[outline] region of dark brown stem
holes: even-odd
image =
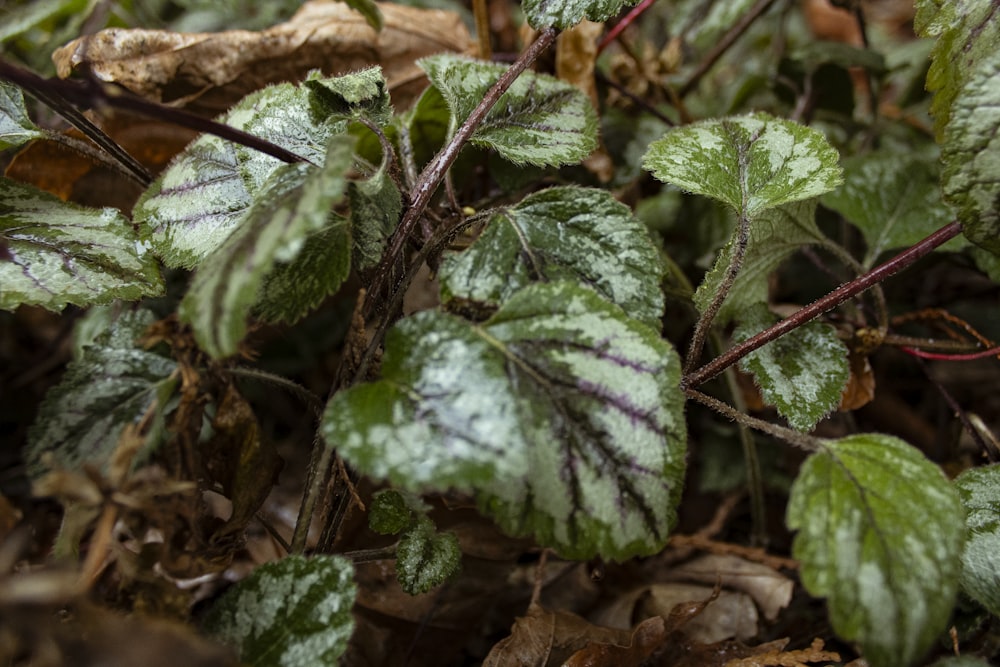
[[[539,33],[538,37],[500,77],[459,128],[451,139],[422,171],[411,194],[411,202],[390,241],[390,245],[377,268],[369,290],[363,312],[366,319],[371,315],[379,301],[384,298],[392,270],[404,248],[413,230],[448,170],[473,134],[502,95],[525,70],[555,41],[558,31],[554,28],[547,28]]]
[[[697,85],[700,80],[743,33],[749,28],[752,23],[772,5],[775,0],[759,0],[756,4],[741,17],[740,21],[735,24],[705,56],[685,83],[678,89],[678,96],[682,98],[692,91]]]
[[[959,222],[953,221],[902,253],[867,273],[847,283],[771,327],[735,346],[711,362],[693,372],[686,374],[682,382],[684,387],[695,387],[709,380],[750,353],[790,331],[799,327],[911,265],[962,232],[962,227]]]
[[[81,107],[107,107],[131,112],[205,133],[255,149],[287,163],[306,162],[305,158],[261,138],[227,125],[182,110],[146,100],[112,87],[103,85],[96,81],[82,82],[54,79],[45,79],[27,70],[0,60],[0,79],[9,81],[28,91],[49,105],[43,97],[62,99]]]

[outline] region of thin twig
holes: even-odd
[[[847,283],[783,320],[732,348],[711,362],[690,373],[686,374],[682,382],[685,387],[695,387],[713,378],[721,372],[755,350],[826,312],[906,268],[962,232],[962,225],[954,220],[913,246],[869,272]]]
[[[715,398],[693,389],[685,389],[686,396],[737,422],[773,436],[808,451],[816,451],[822,447],[822,441],[810,435],[757,418],[750,416]]]
[[[317,417],[322,413],[324,405],[320,397],[299,384],[284,377],[259,369],[239,366],[230,368],[229,372],[235,376],[265,382],[285,390],[294,395],[307,404]]]

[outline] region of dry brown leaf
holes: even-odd
[[[875,376],[867,355],[856,353],[852,351],[849,355],[850,371],[849,379],[842,395],[840,404],[838,409],[842,411],[849,411],[862,407],[873,400],[875,393]]]
[[[598,100],[594,73],[597,55],[597,45],[604,28],[604,24],[585,20],[560,34],[557,40],[556,51],[556,73],[559,78],[576,87],[588,96],[595,108],[597,108]]]
[[[824,643],[823,639],[815,638],[808,649],[795,650],[791,651],[776,650],[740,659],[732,660],[726,663],[724,667],[806,667],[809,663],[826,662],[840,662],[840,657],[838,653],[824,650]]]
[[[177,33],[159,30],[131,29],[109,29],[71,41],[52,55],[61,78],[85,64],[102,82],[117,83],[146,98],[188,107],[197,112],[215,116],[249,93],[273,82],[301,80],[309,70],[320,69],[327,75],[342,74],[380,64],[387,79],[395,105],[405,107],[426,84],[423,72],[415,64],[416,59],[439,52],[466,52],[473,46],[469,33],[458,14],[449,11],[420,9],[379,2],[385,28],[376,32],[361,14],[338,2],[315,0],[305,3],[289,21],[260,32],[238,30],[215,33]]]
[[[794,582],[774,569],[765,565],[752,562],[734,555],[710,554],[672,568],[670,572],[671,579],[709,583],[720,582],[723,587],[744,592],[751,596],[769,621],[774,621],[780,611],[790,602],[794,589]]]

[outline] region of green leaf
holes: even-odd
[[[125,426],[138,422],[153,406],[161,411],[178,383],[171,377],[178,365],[173,360],[139,348],[135,341],[155,319],[148,310],[125,311],[104,333],[83,348],[81,356],[70,363],[60,383],[47,393],[29,435],[24,455],[29,476],[36,478],[53,468],[80,471],[85,463],[105,470]],[[139,462],[158,442],[149,440],[145,451],[136,458]]]
[[[380,126],[388,125],[392,119],[392,113],[387,86],[381,67],[375,66],[343,76],[334,78],[311,78],[305,81],[304,86],[309,90],[315,116],[323,119],[366,120]]]
[[[870,269],[882,253],[891,249],[911,246],[952,220],[952,213],[942,201],[936,155],[883,150],[844,159],[845,181],[843,186],[822,196],[821,204],[838,212],[860,229],[869,246],[862,266]],[[958,249],[954,244],[949,249]]]
[[[760,114],[703,121],[672,129],[651,145],[644,159],[644,167],[657,178],[690,192],[715,198],[727,204],[743,218],[751,219],[763,211],[791,202],[815,197],[834,188],[842,182],[837,153],[819,132],[794,122]]]
[[[634,4],[634,0],[525,0],[521,5],[531,27],[538,29],[549,27],[555,27],[565,31],[580,22],[585,18],[598,22],[602,22],[616,16],[623,7]]]
[[[349,185],[348,192],[351,209],[351,227],[353,239],[352,252],[352,260],[357,270],[362,271],[373,268],[380,262],[386,246],[402,215],[402,197],[396,184],[389,174],[391,156],[383,155],[382,162],[378,170],[366,179],[358,181],[352,181]]]
[[[381,31],[384,25],[384,21],[383,16],[377,4],[374,0],[343,0],[347,5],[364,16],[369,25],[377,31]]]
[[[10,148],[17,147],[32,140],[45,137],[45,133],[30,120],[24,105],[23,95],[20,88],[4,81],[0,81],[0,151]]]
[[[831,622],[839,637],[861,644],[864,656],[873,667],[907,666],[921,657],[945,628],[956,597],[964,529],[963,510],[958,495],[939,469],[914,448],[897,438],[879,434],[862,434],[829,442],[806,460],[792,489],[787,512],[788,528],[799,531],[793,546],[793,556],[801,562],[800,578],[810,594],[827,597]]]
[[[174,159],[170,166],[141,197],[133,212],[135,222],[140,225],[143,235],[168,266],[192,268],[220,247],[234,231],[244,223],[247,211],[260,195],[260,189],[273,172],[285,163],[250,148],[203,134]],[[331,138],[347,129],[345,121],[324,122],[323,118],[315,118],[308,87],[280,84],[265,88],[246,97],[217,120],[272,142],[301,156],[315,164],[322,164]]]
[[[158,264],[145,245],[139,241],[131,223],[114,208],[90,209],[67,203],[46,192],[5,178],[0,178],[0,309],[11,310],[22,304],[37,305],[57,312],[68,304],[83,305],[107,303],[115,299],[132,300],[163,293],[163,284]]]
[[[802,431],[810,431],[823,418],[838,406],[850,374],[848,351],[831,326],[811,321],[749,354],[740,361],[741,369],[753,375],[766,403],[773,405],[792,427]],[[738,342],[742,342],[776,322],[778,318],[770,313],[763,303],[740,313],[740,323],[733,337]]]
[[[491,215],[486,229],[468,250],[447,257],[440,268],[442,299],[446,302],[456,298],[497,307],[520,289],[533,282],[571,280],[591,287],[608,300],[618,304],[631,316],[659,330],[664,300],[659,285],[663,272],[657,251],[650,240],[643,224],[634,217],[629,209],[603,190],[568,187],[555,187],[528,196],[515,206],[498,209]]]
[[[404,591],[412,595],[422,594],[443,583],[459,570],[461,562],[461,552],[456,535],[449,533],[438,533],[433,523],[425,517],[421,517],[417,524],[403,536],[398,545],[396,567],[398,580]]]
[[[506,159],[517,164],[548,165],[554,166],[580,162],[597,147],[597,118],[588,98],[575,87],[550,76],[528,71],[521,75],[501,97],[472,136],[471,143],[494,150]],[[441,54],[421,59],[418,63],[445,99],[451,112],[453,127],[468,117],[487,92],[507,68],[500,65],[449,54]]]
[[[402,320],[387,336],[382,381],[338,393],[329,404],[322,423],[326,441],[361,472],[415,492],[454,489],[475,494],[481,509],[509,533],[533,536],[568,557],[586,559],[595,555],[618,560],[659,551],[674,524],[684,472],[686,443],[679,361],[675,351],[652,330],[635,321],[592,291],[567,282],[530,285],[511,297],[490,320],[478,326],[449,315],[430,311]]]
[[[384,489],[375,493],[369,507],[369,526],[373,531],[382,535],[392,535],[400,532],[413,523],[414,513],[403,494],[395,489]]]
[[[741,270],[730,289],[716,320],[720,324],[726,324],[745,309],[768,300],[769,276],[791,255],[805,245],[826,244],[827,240],[815,224],[816,199],[796,202],[766,211],[750,225],[749,241]],[[693,297],[699,312],[704,312],[712,300],[724,277],[731,258],[733,239],[718,255],[715,265],[705,276]]]
[[[993,615],[1000,616],[1000,464],[969,469],[961,474],[954,482],[966,512],[967,539],[962,558],[961,584],[963,591],[982,605]]]
[[[349,560],[338,556],[317,556],[310,558],[292,555],[283,559],[260,566],[252,574],[229,589],[209,610],[203,625],[207,632],[238,649],[242,663],[256,667],[311,667],[315,665],[334,665],[346,649],[355,624],[351,612],[356,594],[352,565]]]
[[[335,202],[342,197],[346,186],[345,173],[351,165],[353,142],[337,140],[331,143],[324,166],[319,168],[303,163],[284,165],[273,171],[269,180],[261,187],[259,195],[247,211],[239,229],[199,267],[179,310],[181,319],[190,323],[200,346],[214,358],[234,354],[246,331],[246,319],[257,298],[265,277],[279,260],[292,261],[299,252],[308,234],[323,227]],[[288,307],[300,310],[309,304],[294,304]]]

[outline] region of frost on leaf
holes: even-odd
[[[634,4],[634,0],[525,0],[521,5],[531,27],[538,29],[549,27],[555,27],[561,30],[569,29],[586,18],[593,21],[602,22],[611,18],[618,14],[623,7]]]
[[[162,293],[163,284],[158,263],[144,244],[139,241],[131,223],[117,210],[87,208],[64,202],[55,196],[16,181],[0,178],[0,309],[12,310],[22,304],[35,305],[56,311],[70,304],[82,306],[107,303],[117,299],[133,300]]]
[[[256,667],[311,667],[315,665],[333,665],[345,651],[354,627],[351,611],[356,594],[352,565],[349,560],[336,556],[317,556],[310,558],[294,555],[260,566],[248,577],[234,585],[209,610],[204,622],[207,633],[238,649],[242,663]]]
[[[966,470],[954,482],[966,511],[966,521],[967,539],[962,557],[962,568],[961,585],[964,592],[981,604],[993,615],[1000,616],[1000,464]]]
[[[660,286],[662,270],[657,251],[649,239],[644,225],[606,191],[573,187],[556,187],[530,195],[514,206],[497,209],[490,218],[486,229],[468,250],[445,258],[440,273],[443,300],[460,299],[497,307],[518,290],[533,282],[571,280],[591,287],[608,300],[618,304],[631,316],[658,330],[663,309],[663,298]]]
[[[902,154],[898,151],[881,150],[847,158],[842,163],[845,173],[845,182],[841,187],[824,195],[820,200],[823,205],[836,211],[861,230],[868,247],[862,266],[871,268],[884,251],[911,246],[952,220],[952,213],[942,200],[939,184],[938,155],[914,152]],[[956,249],[954,244],[945,247]]]
[[[345,174],[351,163],[353,145],[347,141],[333,141],[323,167],[319,168],[303,163],[284,165],[276,169],[260,189],[255,202],[247,210],[240,228],[199,267],[179,310],[181,318],[191,324],[200,346],[215,358],[233,354],[246,331],[246,319],[257,298],[265,278],[279,260],[293,265],[288,271],[295,272],[294,263],[308,235],[322,228],[327,221],[333,204],[342,196],[346,186]],[[312,302],[296,305],[298,311],[307,310]],[[302,274],[298,279],[307,283],[315,277]],[[337,284],[325,286],[324,294],[336,288]]]
[[[801,581],[812,595],[826,597],[833,628],[842,638],[859,643],[865,657],[873,667],[893,667],[912,664],[937,640],[937,634],[945,629],[957,592],[964,532],[964,513],[957,493],[939,469],[912,446],[894,437],[878,434],[863,434],[829,442],[806,460],[792,488],[786,517],[789,529],[798,530],[792,553],[801,563]]]
[[[424,312],[400,322],[387,338],[382,380],[337,394],[328,405],[323,422],[324,438],[348,461],[369,476],[390,479],[394,485],[416,491],[456,489],[474,494],[481,508],[511,534],[530,535],[568,557],[623,559],[660,550],[674,525],[684,471],[686,443],[678,356],[654,331],[633,320],[592,291],[569,283],[532,284],[514,295],[481,326],[438,312]]]
[[[211,135],[202,135],[174,159],[166,171],[158,177],[136,204],[133,215],[143,234],[167,265],[192,268],[217,249],[244,223],[247,211],[260,195],[260,189],[275,170],[285,164],[279,160],[249,147],[232,143]],[[323,164],[330,139],[347,128],[345,121],[327,121],[317,113],[310,91],[304,86],[278,84],[249,95],[217,120],[277,144],[317,165]]]
[[[30,119],[24,106],[24,99],[20,88],[4,81],[0,81],[0,150],[17,147],[32,140],[45,137],[44,132],[37,127]]]
[[[429,518],[421,517],[412,528],[404,534],[399,543],[396,555],[397,578],[403,589],[412,596],[424,593],[443,583],[460,569],[461,553],[457,537],[451,533],[439,533]]]
[[[740,363],[741,370],[752,374],[765,402],[774,406],[793,428],[808,432],[824,417],[837,407],[850,374],[848,351],[831,326],[811,321],[749,354]],[[740,324],[733,335],[737,342],[744,341],[777,321],[764,304],[760,304],[740,314]]]
[[[550,76],[528,71],[521,75],[500,98],[471,137],[471,143],[493,150],[514,164],[526,164],[555,166],[580,162],[597,147],[597,118],[589,99],[575,87]],[[422,59],[418,63],[445,99],[451,112],[453,127],[465,120],[505,70],[505,66],[453,55],[441,54]]]
[[[139,348],[135,341],[155,319],[148,310],[125,312],[102,333],[83,347],[80,356],[71,362],[61,382],[47,393],[28,438],[25,456],[28,475],[37,477],[53,468],[80,471],[85,463],[103,469],[109,462],[125,426],[136,423],[151,409],[163,410],[177,383],[171,377],[177,366],[173,360]]]
[[[759,114],[704,121],[672,129],[648,148],[643,164],[656,178],[696,194],[708,196],[726,203],[743,218],[752,219],[762,211],[791,202],[815,197],[836,187],[842,180],[836,151],[819,132],[794,122]]]

